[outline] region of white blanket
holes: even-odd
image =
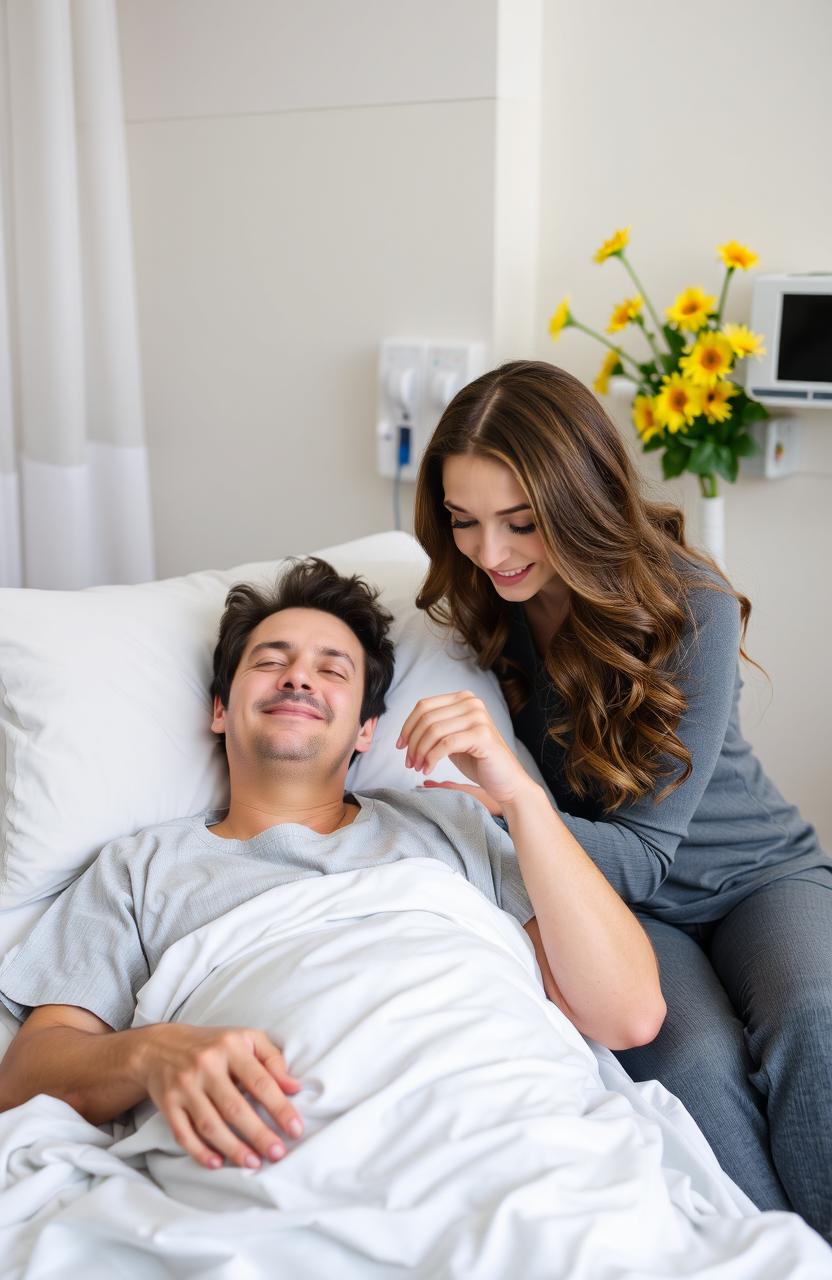
[[[684,1108],[657,1085],[634,1086],[606,1051],[595,1053],[543,993],[532,949],[523,930],[457,875],[433,860],[421,859],[309,880],[265,893],[172,946],[139,997],[135,1026],[163,1020],[264,1027],[283,1048],[289,1067],[305,1084],[296,1101],[307,1130],[282,1162],[256,1171],[203,1169],[182,1153],[151,1103],[137,1109],[135,1131],[114,1141],[63,1104],[43,1096],[0,1117],[0,1243],[3,1277],[208,1277],[363,1280],[393,1276],[594,1280],[694,1276],[715,1280],[832,1277],[832,1251],[793,1214],[759,1214],[723,1174]]]

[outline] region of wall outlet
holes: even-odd
[[[487,354],[483,343],[387,339],[381,345],[378,369],[377,427],[377,465],[380,476],[416,481],[421,457],[444,410],[459,390],[485,370]]]
[[[746,475],[764,478],[781,478],[796,472],[799,464],[799,424],[795,419],[779,416],[752,425],[750,430],[762,452],[743,460],[743,470]]]
[[[398,473],[402,478],[415,479],[414,449],[424,415],[425,379],[427,344],[420,340],[385,340],[381,346],[378,368],[377,423],[377,467],[380,475],[392,478]]]

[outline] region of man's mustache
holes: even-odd
[[[331,721],[331,715],[328,708],[318,702],[310,695],[304,693],[287,692],[262,701],[256,704],[256,710],[266,712],[287,702],[304,705],[309,707],[327,722]]]

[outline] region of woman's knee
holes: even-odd
[[[617,1055],[629,1074],[639,1080],[657,1078],[673,1092],[688,1093],[692,1087],[697,1094],[725,1090],[728,1080],[745,1081],[751,1066],[740,1022],[734,1015],[719,1009],[699,1010],[698,1017],[690,1007],[681,1008],[673,1002],[668,1002],[667,1017],[657,1037],[649,1044]]]
[[[747,1039],[752,1058],[764,1069],[767,1076],[784,1073],[802,1075],[808,1070],[816,1074],[832,1088],[832,989],[824,985],[811,983],[780,995],[778,999],[759,1000],[749,1019]]]

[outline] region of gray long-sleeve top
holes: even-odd
[[[739,606],[734,596],[705,587],[691,590],[690,602],[695,624],[685,634],[679,680],[688,704],[676,733],[692,755],[692,775],[657,804],[652,793],[605,816],[600,803],[576,798],[563,777],[563,751],[545,733],[558,697],[539,657],[520,605],[512,606],[510,632],[504,654],[522,667],[531,682],[531,697],[514,718],[515,731],[536,759],[566,825],[621,896],[628,902],[672,923],[693,923],[717,920],[757,887],[797,872],[828,879],[832,861],[820,848],[814,830],[772,785],[741,732],[739,721]]]

